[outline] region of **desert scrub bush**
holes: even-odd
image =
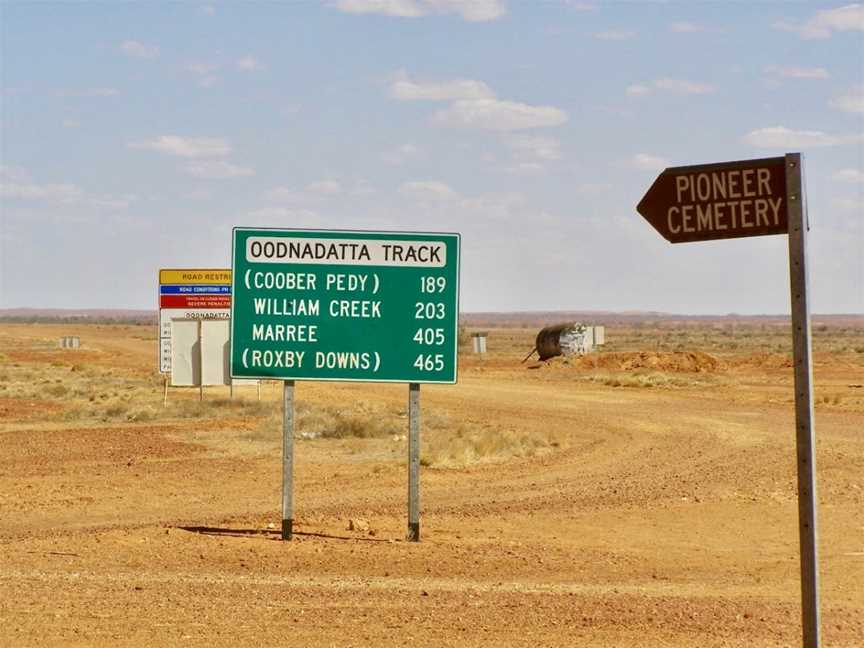
[[[322,406],[301,401],[295,405],[295,435],[302,439],[336,439],[357,438],[364,439],[392,437],[404,433],[406,424],[399,412],[388,412],[382,409],[373,409],[361,406],[358,411],[343,411],[333,407]],[[281,434],[282,420],[282,410],[274,407],[269,416],[261,421],[254,436],[275,437]]]
[[[275,404],[266,402],[224,398],[211,398],[206,400],[188,399],[169,401],[169,406],[165,410],[165,415],[183,418],[204,418],[229,415],[256,417],[269,415],[276,408]]]
[[[511,428],[502,428],[487,426],[478,426],[464,423],[442,430],[437,430],[425,436],[421,456],[421,465],[439,468],[459,468],[478,463],[496,463],[518,458],[532,457],[551,451],[562,446],[562,441],[556,434],[546,431],[528,431]]]
[[[142,408],[139,408],[128,412],[125,419],[130,422],[145,422],[155,420],[158,415],[154,409],[149,407]]]
[[[401,432],[403,426],[397,426],[394,421],[367,413],[357,414],[350,413],[346,414],[336,411],[333,415],[332,423],[324,428],[321,432],[321,438],[378,438],[392,436]]]
[[[69,389],[65,385],[61,384],[54,384],[49,386],[44,390],[47,395],[56,398],[61,398],[65,396],[69,393]]]
[[[595,374],[579,378],[588,382],[614,387],[653,388],[657,387],[672,388],[680,388],[701,386],[715,381],[706,376],[700,376],[699,379],[685,375],[673,375],[657,372],[649,373],[623,373]]]
[[[128,411],[128,406],[124,403],[113,403],[102,409],[102,419],[109,419],[126,418]]]

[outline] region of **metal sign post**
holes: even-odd
[[[816,507],[814,407],[812,385],[812,355],[810,313],[808,299],[807,234],[808,228],[802,156],[798,153],[785,155],[786,173],[790,275],[795,397],[799,527],[803,644],[804,648],[817,648],[820,644],[820,633],[817,514]]]
[[[408,528],[407,541],[419,542],[420,536],[419,478],[420,460],[420,385],[416,383],[409,383],[409,442],[408,446],[409,454],[408,521]]]
[[[291,540],[293,531],[293,448],[294,426],[294,394],[295,384],[293,380],[284,380],[283,385],[283,429],[282,488],[282,513],[281,536],[282,540]]]

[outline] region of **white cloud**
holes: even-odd
[[[857,198],[834,198],[831,202],[832,206],[837,209],[842,211],[859,212],[859,211],[864,212],[864,200]]]
[[[360,179],[355,181],[353,185],[349,190],[349,194],[353,196],[370,196],[376,193],[376,190],[367,179]]]
[[[23,168],[19,167],[2,164],[0,164],[0,180],[15,182],[21,182],[30,180],[30,176]]]
[[[240,216],[243,222],[248,222],[249,226],[266,227],[312,227],[320,224],[320,217],[315,211],[303,208],[298,209],[281,207],[265,207],[246,212]]]
[[[91,194],[73,183],[53,183],[43,184],[35,182],[27,172],[17,168],[3,167],[0,176],[0,198],[7,200],[29,202],[38,202],[57,205],[82,205],[88,207],[114,210],[125,209],[136,198],[130,195],[122,196],[99,195]]]
[[[716,87],[711,84],[691,81],[683,79],[665,78],[660,78],[648,83],[642,83],[632,84],[627,87],[625,91],[628,96],[644,96],[656,90],[685,95],[702,94],[712,93],[716,91]]]
[[[305,191],[314,194],[327,196],[339,194],[343,192],[343,188],[341,182],[330,180],[324,180],[311,183],[305,187]]]
[[[790,66],[786,67],[780,66],[769,66],[765,68],[765,72],[769,74],[785,78],[808,79],[826,79],[831,76],[826,69],[821,67],[800,67]]]
[[[631,167],[643,170],[659,171],[664,169],[670,165],[669,161],[666,159],[658,156],[642,153],[634,155],[629,159],[629,164]]]
[[[831,106],[836,109],[846,112],[855,113],[864,113],[864,85],[852,87],[847,93],[836,98],[831,101]]]
[[[801,130],[794,130],[780,126],[775,127],[768,127],[754,130],[746,134],[743,139],[747,143],[758,148],[802,149],[807,148],[833,146],[864,141],[864,135],[832,135],[821,131]]]
[[[697,33],[706,31],[705,27],[700,25],[688,22],[674,22],[669,25],[669,30],[676,33]]]
[[[412,144],[407,143],[385,152],[381,154],[381,158],[387,163],[396,166],[400,166],[412,160],[417,159],[423,155],[422,149]]]
[[[126,210],[135,199],[135,196],[130,195],[120,196],[106,196],[89,196],[87,202],[90,206],[112,210]]]
[[[595,195],[605,193],[612,189],[613,185],[610,183],[585,183],[576,186],[572,192],[576,195]]]
[[[432,202],[452,200],[457,198],[457,194],[447,185],[441,182],[435,181],[410,181],[402,184],[399,188],[399,193],[408,198],[419,201],[428,202]]]
[[[154,150],[163,153],[181,157],[197,158],[212,157],[223,157],[229,155],[232,149],[230,143],[222,138],[205,138],[187,137],[172,135],[161,135],[152,140],[127,143],[130,148]]]
[[[506,8],[502,0],[338,0],[335,7],[341,11],[354,14],[374,14],[407,18],[414,18],[432,15],[454,14],[470,22],[482,22],[494,20],[506,14]]]
[[[268,201],[280,203],[287,203],[292,204],[304,202],[307,198],[301,191],[282,186],[283,187],[277,187],[264,194],[264,199]]]
[[[433,117],[433,123],[449,127],[472,128],[500,131],[505,131],[557,126],[566,122],[568,118],[565,112],[557,108],[549,106],[536,106],[510,101],[495,99],[480,99],[476,100],[459,100],[454,102],[447,108],[436,112]]]
[[[620,41],[631,40],[636,36],[636,32],[631,30],[608,30],[606,31],[596,32],[592,34],[593,38],[600,40],[615,41]]]
[[[857,3],[831,9],[818,11],[814,16],[804,23],[797,23],[786,21],[780,21],[774,24],[774,28],[797,33],[802,39],[821,39],[831,37],[833,32],[858,31],[864,31],[864,5]]]
[[[263,70],[263,66],[253,55],[248,55],[241,58],[236,61],[236,67],[241,70],[248,71]]]
[[[71,183],[53,184],[19,183],[4,183],[0,184],[0,197],[7,199],[30,201],[41,201],[55,203],[71,203],[78,202],[84,197],[85,193],[81,188]]]
[[[199,87],[210,88],[222,79],[213,72],[215,72],[221,69],[221,65],[214,62],[190,62],[185,64],[184,68],[188,71],[200,77],[197,83]]]
[[[212,199],[213,195],[209,190],[203,188],[199,188],[188,192],[184,194],[184,198],[194,201],[206,201]]]
[[[542,173],[546,168],[540,162],[525,162],[518,162],[503,169],[508,173],[522,175],[534,175]]]
[[[411,80],[404,71],[400,69],[390,87],[390,98],[404,101],[413,100],[452,101],[448,108],[437,111],[433,116],[433,123],[445,126],[507,131],[560,125],[568,119],[566,113],[558,108],[547,106],[535,106],[496,98],[494,91],[486,84],[480,81],[465,79],[420,82]]]
[[[127,55],[134,58],[145,59],[153,59],[158,58],[160,50],[158,46],[147,45],[138,41],[130,40],[126,40],[120,45],[120,49]]]
[[[200,75],[208,75],[220,68],[219,63],[207,62],[190,62],[185,64],[184,68],[188,71]]]
[[[523,163],[536,163],[540,161],[554,161],[562,159],[563,155],[560,149],[560,143],[556,138],[540,136],[520,136],[516,135],[509,138],[506,143],[511,150],[515,158]]]
[[[309,204],[316,204],[335,196],[347,195],[354,196],[368,196],[375,192],[371,185],[364,179],[355,180],[352,184],[331,179],[318,181],[307,184],[302,190],[284,186],[277,187],[267,192],[263,196],[264,200],[275,203],[292,205]]]
[[[464,79],[458,79],[442,81],[412,81],[402,69],[396,73],[395,78],[390,87],[390,97],[402,101],[426,100],[435,101],[470,99],[493,98],[495,94],[488,85],[480,81]]]
[[[109,97],[116,96],[120,93],[117,89],[108,87],[96,87],[77,90],[69,90],[57,92],[57,96],[66,97],[79,97],[83,98],[98,97]]]
[[[77,128],[81,125],[80,121],[72,119],[66,119],[62,120],[62,126],[65,128]]]
[[[651,92],[651,88],[649,86],[642,84],[630,84],[626,89],[626,94],[633,96],[638,96],[647,94]]]
[[[843,182],[860,183],[864,183],[864,170],[856,168],[846,168],[839,170],[833,174],[832,178],[837,181]]]
[[[680,94],[704,94],[713,92],[717,89],[710,84],[694,82],[682,79],[663,78],[654,81],[654,85],[657,89],[664,90]]]
[[[185,167],[185,171],[189,174],[195,177],[205,179],[226,179],[251,176],[255,173],[252,168],[236,166],[224,160],[206,160],[190,163]]]

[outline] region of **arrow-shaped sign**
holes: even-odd
[[[637,211],[668,241],[674,243],[788,233],[784,157],[778,157],[691,166],[667,168],[660,174],[637,206]]]

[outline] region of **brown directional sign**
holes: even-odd
[[[658,177],[637,206],[637,210],[664,238],[673,243],[744,237],[787,233],[786,178],[784,157],[777,157],[701,165],[666,168]]]

